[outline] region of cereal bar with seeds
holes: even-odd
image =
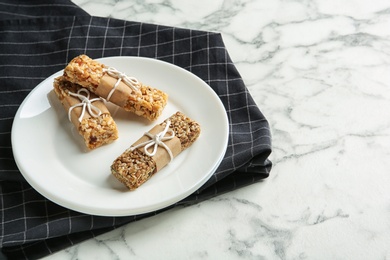
[[[106,106],[102,100],[94,94],[89,92],[87,89],[83,88],[77,84],[72,83],[64,79],[65,78],[61,76],[54,79],[54,91],[59,99],[68,115],[69,120],[74,124],[79,133],[83,138],[88,149],[93,149],[112,142],[118,138],[118,132],[116,124]]]
[[[156,119],[160,116],[168,101],[168,95],[162,91],[139,82],[136,78],[128,76],[118,71],[114,68],[105,66],[104,64],[92,59],[86,55],[80,55],[71,60],[64,70],[64,76],[67,80],[80,85],[88,89],[97,95],[123,108],[127,111],[135,113],[136,115],[144,117],[152,121]]]
[[[160,124],[153,128],[118,157],[111,165],[111,173],[121,182],[131,190],[134,190],[151,178],[157,172],[165,166],[175,157],[181,152],[191,146],[199,136],[201,131],[200,125],[195,121],[189,118],[181,112],[177,112]],[[161,139],[164,145],[156,143]]]

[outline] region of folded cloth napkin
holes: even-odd
[[[11,128],[16,111],[28,93],[44,79],[63,68],[73,57],[84,53],[93,58],[112,56],[140,56],[149,57],[169,62],[188,70],[201,78],[218,94],[226,109],[230,125],[229,141],[227,150],[221,164],[208,182],[193,194],[168,208],[195,203],[234,189],[257,182],[268,177],[272,164],[268,159],[271,149],[270,131],[267,121],[253,100],[228,54],[220,34],[212,32],[185,29],[166,26],[91,16],[69,1],[64,0],[18,1],[10,0],[0,2],[0,77],[0,204],[1,208],[0,243],[3,254],[12,259],[33,259],[42,257],[125,224],[157,214],[165,209],[147,214],[124,217],[106,217],[87,215],[61,207],[41,196],[24,180],[14,161],[11,143]]]

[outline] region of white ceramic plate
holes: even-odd
[[[14,120],[12,130],[12,146],[15,160],[22,174],[34,189],[53,202],[73,210],[89,214],[107,216],[123,216],[145,213],[163,208],[173,204],[193,193],[211,177],[220,163],[227,149],[229,127],[226,112],[218,96],[208,85],[195,75],[177,66],[153,59],[134,57],[112,57],[100,59],[102,63],[114,67],[130,76],[135,76],[144,83],[165,91],[169,96],[168,104],[160,118],[154,123],[125,111],[111,104],[109,108],[117,124],[120,138],[113,143],[87,152],[81,138],[72,124],[68,121],[66,113],[52,91],[53,79],[63,73],[61,71],[51,76],[38,85],[26,98],[19,108]],[[181,111],[201,124],[202,132],[197,141],[189,148],[177,156],[174,160],[135,191],[130,191],[110,174],[110,167],[113,160],[152,127],[177,111]]]

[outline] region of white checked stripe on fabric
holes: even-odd
[[[65,64],[68,60],[69,62],[69,56],[70,46],[70,42],[72,38],[72,35],[73,31],[76,18],[77,17],[73,17],[72,25],[69,32],[69,36],[67,37],[68,41],[67,39],[66,57],[64,62]]]

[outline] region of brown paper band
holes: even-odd
[[[169,154],[165,148],[161,146],[158,146],[156,154],[151,158],[156,162],[157,171],[158,171],[168,164],[171,160]],[[173,158],[177,156],[181,151],[181,145],[180,140],[178,137],[174,136],[172,139],[164,141],[165,145],[169,148],[173,156]],[[155,135],[160,133],[164,131],[164,127],[160,125],[156,125],[156,126],[152,128],[149,132],[151,135]],[[148,136],[144,135],[142,137],[135,142],[132,146],[137,146],[137,145],[147,141],[151,140]],[[144,145],[143,147],[136,148],[140,150],[140,151],[144,152]],[[152,152],[153,148],[154,147],[150,147],[148,151]]]
[[[110,98],[110,102],[111,102],[121,107],[124,107],[129,98],[130,97],[134,96],[133,91],[132,89],[123,82],[121,81],[118,85],[113,93]],[[104,75],[103,75],[98,86],[95,91],[95,94],[106,99],[118,80],[118,79],[112,77],[106,74]]]

